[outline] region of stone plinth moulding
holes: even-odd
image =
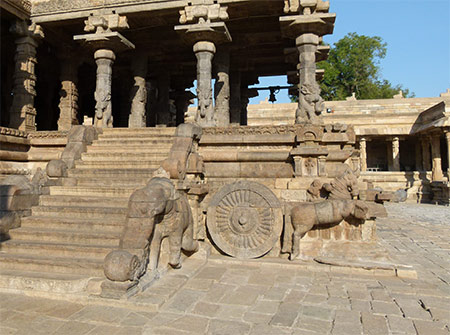
[[[16,46],[15,63],[13,91],[13,99],[10,111],[10,127],[24,131],[31,131],[36,130],[35,122],[36,112],[34,105],[34,98],[36,94],[35,86],[36,84],[35,65],[37,64],[36,49],[38,45],[38,41],[44,37],[41,27],[35,24],[28,25],[25,21],[17,21],[11,26],[10,31],[18,37],[15,42]]]

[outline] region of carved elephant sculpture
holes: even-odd
[[[302,203],[292,208],[290,215],[293,230],[292,239],[292,248],[290,258],[291,260],[298,259],[300,255],[300,241],[303,236],[315,226],[328,225],[336,225],[346,219],[353,218],[360,220],[364,220],[365,219],[369,209],[365,202],[358,200],[328,200],[314,203],[312,202]]]
[[[155,177],[150,180],[146,187],[135,191],[129,199],[127,221],[120,241],[119,250],[113,251],[105,257],[104,271],[107,278],[113,281],[119,281],[136,280],[145,273],[149,261],[149,270],[157,270],[162,240],[167,236],[169,241],[170,255],[169,264],[175,268],[181,267],[181,249],[190,252],[195,252],[198,248],[198,242],[193,239],[193,219],[191,210],[186,196],[177,192],[172,182],[167,178]]]

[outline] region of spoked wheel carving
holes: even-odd
[[[224,253],[237,258],[255,258],[263,255],[272,249],[280,237],[282,226],[282,214],[281,205],[279,201],[270,189],[263,185],[256,182],[246,181],[240,181],[224,186],[214,195],[208,208],[207,221],[208,230],[214,242]]]

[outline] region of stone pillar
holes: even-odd
[[[201,127],[210,127],[215,126],[213,101],[212,96],[212,87],[211,83],[212,77],[212,60],[216,51],[214,43],[207,41],[202,41],[195,43],[193,49],[197,59],[197,85],[198,111],[195,120]]]
[[[133,73],[134,85],[131,91],[130,97],[131,103],[131,108],[128,125],[129,128],[140,128],[146,126],[146,111],[147,95],[146,80],[148,61],[146,56],[140,55],[137,58],[133,58],[131,66]]]
[[[428,137],[423,137],[422,139],[421,137],[422,157],[422,167],[424,171],[429,171],[431,170],[431,166],[430,164],[431,160],[430,153],[430,142]]]
[[[320,96],[320,88],[316,79],[316,56],[321,37],[327,34],[331,34],[334,28],[335,14],[328,13],[329,7],[329,1],[307,0],[285,0],[284,12],[289,15],[280,17],[281,31],[284,36],[296,40],[296,46],[299,52],[299,98],[298,107],[296,113],[296,123],[307,123],[318,124],[323,123],[319,117],[324,109],[324,104],[323,100]]]
[[[433,135],[432,138],[431,149],[432,147],[432,181],[442,181],[443,177],[443,174],[441,161],[440,140],[440,136],[438,135]]]
[[[229,125],[230,121],[230,85],[229,78],[230,58],[229,49],[220,49],[216,56],[214,60],[215,66],[216,78],[214,90],[215,96],[215,113],[216,125],[220,127],[225,127]]]
[[[393,166],[393,170],[396,171],[400,171],[400,144],[399,139],[398,137],[394,137],[392,140],[392,152]]]
[[[78,91],[77,87],[78,79],[78,68],[79,62],[73,59],[70,54],[65,54],[61,59],[61,71],[60,78],[61,82],[60,99],[59,107],[60,111],[58,122],[58,130],[70,130],[73,125],[78,125],[79,123],[77,118],[78,108]]]
[[[176,123],[177,127],[180,124],[184,123],[185,115],[191,102],[195,97],[195,95],[189,91],[183,90],[179,90],[175,92],[175,96],[174,101],[176,109]]]
[[[422,153],[420,141],[418,139],[415,144],[415,171],[422,171],[423,169],[422,163],[423,163]]]
[[[320,96],[320,88],[316,81],[316,54],[319,41],[319,37],[315,34],[309,33],[307,34],[303,34],[296,39],[296,43],[299,53],[299,60],[300,64],[299,71],[299,96],[298,107],[296,113],[296,123],[310,122],[314,124],[320,123],[318,117],[322,112],[324,108],[324,104],[323,100]]]
[[[258,92],[257,89],[249,89],[246,84],[244,87],[241,87],[241,95],[240,93],[241,101],[240,122],[241,125],[247,125],[248,117],[247,117],[248,112],[247,110],[249,102],[249,99],[253,97],[258,96]]]
[[[367,170],[367,155],[366,142],[366,138],[362,137],[359,142],[360,152],[360,166],[361,172],[366,172]]]
[[[15,42],[16,43],[15,66],[13,78],[13,98],[10,110],[10,127],[24,131],[31,131],[36,130],[35,122],[36,112],[34,105],[34,98],[36,95],[35,87],[36,83],[35,66],[37,62],[36,53],[36,49],[38,45],[38,40],[44,37],[41,27],[34,24],[28,25],[23,21],[16,21],[11,27],[10,31],[18,37]]]
[[[230,83],[230,123],[236,124],[240,124],[241,104],[241,73],[237,71],[231,74]]]
[[[183,9],[179,11],[180,15],[179,21],[181,25],[175,26],[175,30],[178,31],[187,42],[193,45],[193,50],[197,59],[197,91],[198,107],[195,120],[200,126],[205,127],[215,126],[217,120],[224,120],[223,115],[215,118],[215,112],[213,104],[211,78],[212,80],[212,60],[216,51],[216,45],[229,42],[232,40],[226,25],[223,21],[228,19],[227,7],[212,1],[194,1],[189,3]]]
[[[116,58],[115,53],[121,51],[135,48],[135,45],[118,32],[112,30],[117,30],[129,28],[126,16],[120,16],[116,13],[111,14],[91,15],[85,21],[84,31],[91,33],[80,35],[75,35],[73,40],[79,41],[95,50],[94,57],[97,66],[96,89],[94,95],[96,102],[95,111],[94,126],[99,127],[113,127],[112,104],[111,99],[112,77],[112,66]]]
[[[447,176],[450,182],[450,130],[447,130],[445,133],[446,137],[447,151],[448,167],[447,172]]]
[[[112,66],[115,60],[115,55],[112,50],[104,49],[99,49],[94,54],[94,58],[97,65],[96,86],[96,90],[94,95],[96,101],[94,126],[106,128],[106,127],[113,128],[113,122],[111,96],[112,72]]]
[[[170,116],[169,105],[170,81],[170,77],[169,72],[165,71],[159,74],[157,82],[158,92],[156,116],[156,125],[168,125],[170,121],[171,117]]]

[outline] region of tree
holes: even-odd
[[[380,60],[386,56],[387,48],[387,44],[378,36],[370,37],[354,33],[350,33],[338,41],[330,50],[328,60],[324,61],[318,63],[318,67],[325,70],[324,78],[321,83],[322,97],[326,100],[343,100],[355,93],[357,99],[372,99],[391,98],[402,89],[404,97],[410,97],[415,96],[406,89],[399,85],[394,86],[387,80],[380,78]]]

